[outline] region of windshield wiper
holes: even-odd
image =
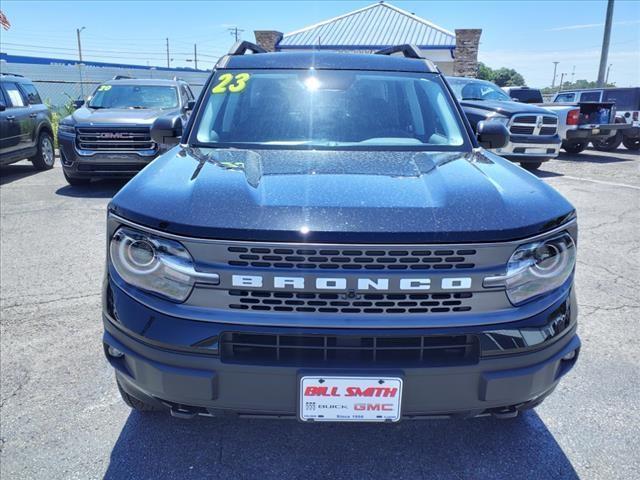
[[[148,107],[140,106],[130,106],[126,108],[133,109],[145,109]]]
[[[469,100],[474,101],[474,100],[478,101],[482,101],[486,100],[484,98],[474,97],[465,97],[461,99],[463,100],[461,101]]]

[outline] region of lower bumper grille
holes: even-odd
[[[77,170],[83,172],[137,172],[141,170],[147,165],[145,164],[136,163],[134,164],[96,164],[92,163],[90,164],[79,164]]]
[[[418,366],[432,366],[465,365],[477,363],[479,359],[479,342],[476,335],[404,336],[344,336],[322,335],[287,335],[226,332],[221,335],[221,358],[223,362],[250,364],[277,364],[303,366],[346,366],[351,365]]]

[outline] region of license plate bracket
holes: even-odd
[[[299,378],[299,420],[307,422],[398,422],[401,417],[402,389],[403,381],[400,377],[381,376],[317,375],[306,375]]]

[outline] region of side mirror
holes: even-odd
[[[83,100],[76,100],[72,102],[75,109],[81,108],[84,105],[85,101]]]
[[[169,144],[173,145],[178,143],[182,134],[183,126],[181,116],[169,115],[157,118],[154,122],[151,128],[151,138],[158,144]]]
[[[502,148],[508,144],[510,137],[509,131],[507,130],[506,126],[498,122],[490,122],[480,121],[477,126],[477,138],[479,143],[483,148],[490,149]]]
[[[185,112],[192,112],[195,107],[196,101],[194,100],[190,100],[186,103],[185,108]]]

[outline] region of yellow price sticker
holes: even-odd
[[[102,85],[98,87],[98,91],[107,91],[111,89],[113,87],[110,85]]]
[[[218,94],[227,92],[238,93],[244,91],[250,78],[250,73],[242,73],[236,74],[224,73],[218,78],[218,82],[212,89],[212,94]]]

